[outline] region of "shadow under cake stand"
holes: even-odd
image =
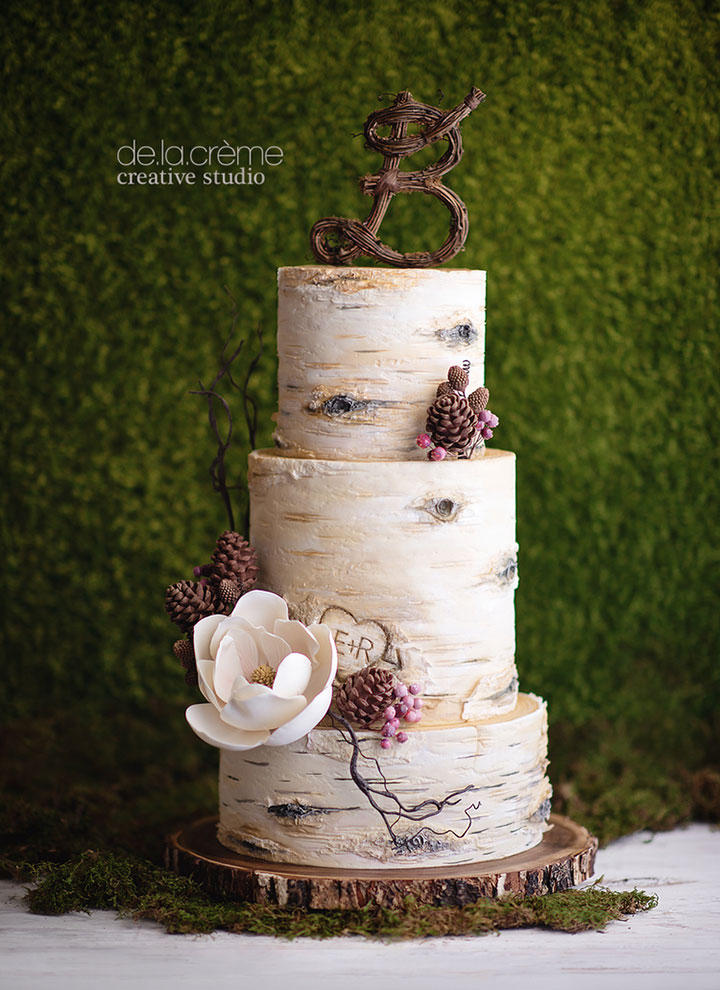
[[[437,868],[357,869],[344,870],[274,863],[240,855],[222,846],[216,838],[217,817],[205,818],[170,836],[166,843],[166,866],[182,876],[192,876],[209,894],[265,905],[319,909],[354,909],[373,903],[387,907],[401,907],[405,897],[412,895],[419,904],[463,906],[483,898],[497,898],[508,895],[527,896],[566,890],[590,878],[593,873],[598,842],[586,829],[564,816],[550,815],[550,827],[540,844],[523,853],[500,859]]]

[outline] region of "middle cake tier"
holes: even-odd
[[[369,663],[393,669],[403,681],[420,680],[425,701],[424,721],[429,724],[489,718],[512,710],[516,703],[514,590],[517,584],[517,545],[515,541],[515,455],[494,449],[473,460],[438,462],[394,461],[357,462],[290,457],[272,449],[252,452],[248,474],[251,516],[250,537],[260,560],[258,586],[284,596],[294,616],[307,623],[319,620],[332,628],[338,652],[340,682]]]

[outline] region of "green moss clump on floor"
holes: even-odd
[[[569,932],[601,930],[610,922],[656,906],[658,898],[639,891],[615,892],[596,886],[587,889],[526,898],[481,901],[461,908],[420,906],[409,896],[401,909],[388,909],[373,905],[357,910],[322,911],[268,907],[211,899],[191,879],[182,878],[138,859],[90,851],[65,864],[38,864],[21,869],[22,875],[39,883],[28,895],[30,910],[39,914],[55,914],[96,909],[112,909],[123,915],[157,922],[169,933],[208,933],[219,930],[289,937],[327,938],[353,934],[382,939],[403,939],[453,935],[483,934],[511,928],[536,927]]]

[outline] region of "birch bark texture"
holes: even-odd
[[[219,841],[236,852],[268,862],[346,869],[438,867],[502,859],[522,853],[542,842],[549,811],[546,703],[532,695],[519,695],[515,661],[514,591],[517,584],[514,453],[492,449],[470,459],[429,462],[414,440],[425,427],[427,409],[451,365],[471,362],[471,389],[484,383],[485,272],[301,267],[279,270],[279,407],[275,450],[255,451],[249,457],[250,539],[259,557],[258,587],[283,595],[295,619],[330,625],[339,654],[338,681],[370,663],[393,670],[401,680],[423,685],[423,722],[407,726],[408,740],[381,751],[378,733],[360,732],[366,780],[397,795],[406,808],[437,801],[440,813],[423,824],[399,818],[393,834],[350,772],[350,748],[339,730],[324,723],[290,746],[221,753]],[[388,792],[380,799],[393,810]]]
[[[513,453],[491,450],[478,460],[445,462],[411,461],[360,462],[287,457],[274,451],[255,451],[250,457],[251,540],[259,558],[259,586],[284,596],[302,621],[321,621],[332,627],[338,651],[340,681],[369,662],[394,670],[403,681],[419,681],[423,686],[426,725],[485,718],[511,711],[516,702],[514,590],[516,586],[515,497],[515,458]]]
[[[464,270],[395,270],[364,268],[339,269],[309,266],[280,269],[278,275],[279,297],[278,315],[279,401],[275,442],[286,453],[330,459],[365,460],[420,460],[426,455],[416,447],[415,437],[425,429],[426,412],[450,366],[470,360],[472,389],[483,384],[485,326],[485,272]]]
[[[402,841],[393,844],[382,819],[353,782],[348,771],[350,747],[337,730],[321,726],[302,739],[286,747],[266,747],[246,752],[222,752],[220,770],[220,821],[218,837],[222,844],[239,852],[277,863],[292,863],[349,869],[440,866],[502,858],[528,850],[541,841],[549,814],[550,785],[546,776],[547,723],[545,702],[532,695],[521,695],[514,711],[480,723],[442,726],[431,730],[412,726],[407,743],[382,751],[380,766],[390,788],[407,807],[428,800],[442,801],[449,793],[469,788],[436,816],[419,823],[400,821],[396,829]],[[361,749],[371,758],[359,761],[360,770],[377,785],[381,778],[372,757],[380,754],[377,733],[360,732]],[[380,799],[382,805],[392,812],[392,801]]]

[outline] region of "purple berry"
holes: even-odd
[[[390,721],[389,719],[389,724],[393,726],[397,729],[399,727],[400,723],[400,719],[396,717],[393,717]]]
[[[394,736],[397,730],[395,726],[390,722],[386,722],[381,730],[381,734],[385,737],[390,737]]]
[[[491,439],[493,435],[493,430],[489,427],[484,427],[481,432],[482,437],[487,440]]]
[[[384,710],[384,716],[386,720],[392,720],[396,715],[396,709],[392,706],[390,706]]]
[[[492,414],[489,410],[485,409],[478,412],[478,420],[482,423],[489,423]]]
[[[405,743],[409,738],[407,732],[402,731],[397,734],[396,739],[399,743]]]
[[[409,709],[409,706],[405,704],[401,704],[397,706],[397,713],[399,717],[404,717]]]
[[[436,461],[440,461],[446,458],[447,452],[445,448],[438,446],[429,452],[428,456],[430,460]]]
[[[422,698],[418,697],[414,699],[414,710],[418,710],[422,708],[424,703]]]
[[[418,695],[421,691],[420,685],[414,683],[408,686],[410,687],[408,689],[411,695]]]
[[[407,712],[405,716],[405,720],[409,723],[413,723],[419,720],[421,714],[412,709]]]
[[[432,441],[430,436],[426,433],[422,433],[417,436],[416,441],[417,445],[422,449],[429,449],[432,445]]]
[[[488,426],[494,429],[499,425],[499,420],[497,416],[492,413],[488,422]]]
[[[395,693],[397,698],[402,699],[406,697],[408,693],[408,689],[406,685],[402,682],[398,682],[395,687]]]
[[[388,738],[382,738],[380,744],[383,749],[389,749],[391,745],[391,740]]]
[[[194,567],[193,572],[194,577],[198,578],[202,576],[202,568],[199,564],[198,566]]]

